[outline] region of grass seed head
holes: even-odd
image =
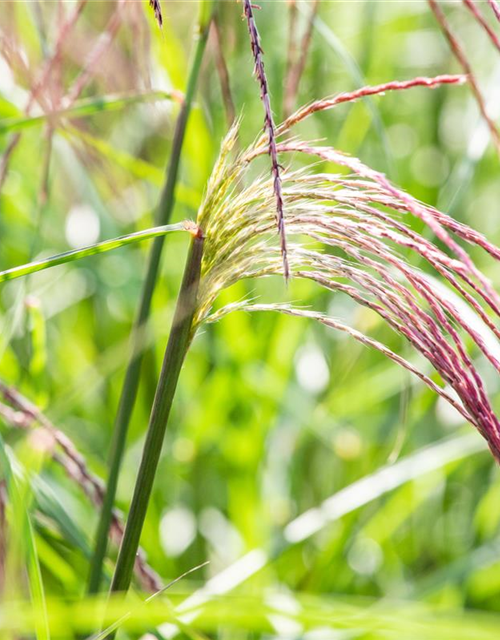
[[[289,237],[287,256],[291,275],[298,279],[305,279],[330,292],[344,294],[377,315],[381,321],[410,346],[412,355],[405,359],[379,340],[318,311],[274,303],[263,305],[246,301],[215,310],[216,299],[221,291],[242,279],[266,277],[282,273],[282,252],[275,240],[275,203],[272,190],[273,178],[257,177],[246,187],[243,182],[254,158],[266,154],[266,145],[260,140],[233,159],[230,152],[236,135],[235,125],[225,140],[198,217],[206,237],[196,323],[215,320],[236,309],[256,311],[269,310],[313,319],[327,326],[347,333],[357,341],[378,351],[415,375],[453,407],[484,436],[496,458],[500,461],[500,426],[477,363],[482,359],[500,374],[500,330],[496,327],[500,313],[500,297],[471,257],[469,247],[479,247],[495,260],[500,260],[500,250],[475,230],[424,204],[393,185],[383,174],[332,148],[291,140],[278,144],[277,149],[282,155],[305,156],[340,167],[338,173],[318,172],[318,164],[298,169],[291,167],[283,174],[282,193]],[[440,243],[434,242],[411,227],[411,217],[420,219]]]

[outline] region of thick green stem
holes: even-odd
[[[109,475],[97,533],[93,558],[91,563],[88,588],[89,593],[97,593],[101,581],[103,564],[106,553],[111,517],[115,498],[118,479],[124,452],[128,428],[137,393],[142,359],[145,328],[149,316],[152,298],[159,271],[160,260],[164,242],[164,238],[156,238],[150,254],[137,317],[132,332],[131,356],[127,368],[114,426],[109,465]],[[199,23],[197,30],[197,43],[190,68],[185,98],[177,120],[171,154],[164,187],[162,192],[157,215],[157,224],[164,225],[170,221],[175,202],[175,191],[182,148],[188,119],[194,97],[207,40],[211,16],[210,3],[201,2]]]
[[[164,439],[168,419],[182,365],[192,337],[192,326],[196,305],[203,249],[203,237],[201,232],[193,238],[177,303],[176,309],[152,408],[146,440],[126,526],[117,561],[111,587],[111,592],[126,591],[130,584],[141,534]]]

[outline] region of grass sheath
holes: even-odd
[[[135,559],[159,460],[167,424],[181,368],[192,337],[193,320],[196,307],[204,240],[203,236],[199,230],[193,237],[179,294],[176,309],[152,408],[146,440],[126,526],[119,553],[111,587],[112,592],[126,592],[131,581]]]
[[[98,593],[102,575],[102,569],[107,547],[112,511],[114,503],[119,473],[123,457],[128,429],[137,393],[142,359],[144,330],[149,316],[152,298],[159,271],[160,261],[164,243],[160,237],[152,246],[137,316],[132,330],[131,353],[125,376],[114,426],[109,465],[109,473],[104,500],[97,532],[93,558],[91,563],[88,586],[89,593]],[[164,188],[162,192],[157,214],[157,224],[164,225],[170,221],[175,202],[175,192],[181,155],[188,119],[193,102],[203,57],[206,46],[211,18],[211,4],[203,2],[200,5],[200,15],[197,34],[198,39],[190,68],[185,98],[175,126],[174,138]]]

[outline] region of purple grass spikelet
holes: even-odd
[[[428,0],[428,3],[439,25],[444,36],[448,42],[451,51],[467,76],[471,90],[476,100],[480,112],[490,131],[491,139],[500,157],[500,133],[487,110],[484,97],[465,50],[453,32],[451,27],[438,1],[436,0]],[[475,12],[476,18],[479,12]]]
[[[498,21],[500,22],[500,6],[497,1],[498,0],[488,0],[488,2],[494,13]]]
[[[163,18],[160,0],[149,0],[149,5],[152,9],[154,13],[156,21],[157,21],[158,25],[161,29],[163,25]]]
[[[490,39],[494,47],[500,52],[500,39],[496,32],[492,29],[479,9],[476,5],[472,0],[463,0],[464,5],[467,7],[481,27],[482,27]],[[498,19],[499,16],[500,18],[500,14],[496,14]]]
[[[280,246],[285,280],[290,279],[290,271],[287,252],[287,247],[281,177],[276,141],[275,125],[273,117],[267,79],[262,56],[263,52],[260,42],[260,38],[253,13],[254,5],[248,0],[243,0],[244,8],[244,13],[247,23],[255,66],[255,73],[259,82],[261,91],[261,99],[264,106],[265,116],[264,127],[268,137],[268,152],[271,158],[273,182],[273,186],[276,202],[276,220],[280,241]]]

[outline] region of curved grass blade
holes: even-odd
[[[160,590],[154,593],[146,599],[142,604],[143,607],[161,595],[167,590],[179,582],[186,577],[195,572],[208,565],[210,561],[206,561],[186,571],[172,580]],[[117,631],[123,623],[133,615],[137,615],[136,611],[130,611],[124,615],[115,622],[99,633],[91,636],[88,640],[103,640],[113,632]]]
[[[147,101],[165,100],[182,101],[182,95],[178,92],[153,91],[134,94],[101,96],[80,100],[70,107],[56,110],[35,116],[20,116],[0,120],[0,133],[14,132],[43,124],[48,121],[52,123],[61,118],[75,119],[92,116],[102,112],[122,109],[131,105]]]
[[[26,522],[27,536],[28,572],[29,578],[30,590],[34,608],[37,613],[37,627],[36,634],[37,640],[50,640],[51,635],[50,633],[48,616],[45,593],[40,564],[38,556],[34,529],[28,513]]]
[[[12,467],[11,461],[3,440],[0,435],[0,461],[7,484],[9,496],[12,507],[12,514],[9,539],[11,545],[7,556],[8,560],[6,572],[6,579],[14,594],[18,579],[16,561],[26,562],[27,573],[32,606],[36,614],[34,626],[37,640],[50,640],[49,624],[44,586],[36,547],[35,534],[31,519],[31,513],[35,495],[34,488],[34,481],[40,474],[47,452],[43,443],[32,443],[24,452],[24,460],[19,473],[15,473]]]
[[[112,250],[131,244],[154,238],[161,237],[172,231],[177,231],[186,230],[185,222],[176,224],[166,225],[152,228],[147,230],[141,231],[98,243],[79,249],[69,251],[41,260],[29,263],[0,272],[0,283],[6,281],[22,277],[56,266],[75,261],[80,259]]]
[[[70,438],[54,425],[40,409],[20,393],[16,388],[7,386],[0,379],[0,394],[8,404],[0,403],[0,416],[6,424],[15,429],[29,430],[35,428],[40,429],[55,446],[50,451],[52,460],[63,469],[68,478],[82,489],[84,493],[97,509],[100,508],[104,491],[101,481],[89,468],[84,456],[80,453]],[[147,591],[156,592],[162,588],[162,584],[155,572],[148,566],[145,560],[143,551],[139,549],[135,565],[135,569],[141,585]],[[121,514],[115,510],[112,515],[111,537],[120,541],[123,533],[123,524]],[[91,558],[90,550],[85,557]]]

